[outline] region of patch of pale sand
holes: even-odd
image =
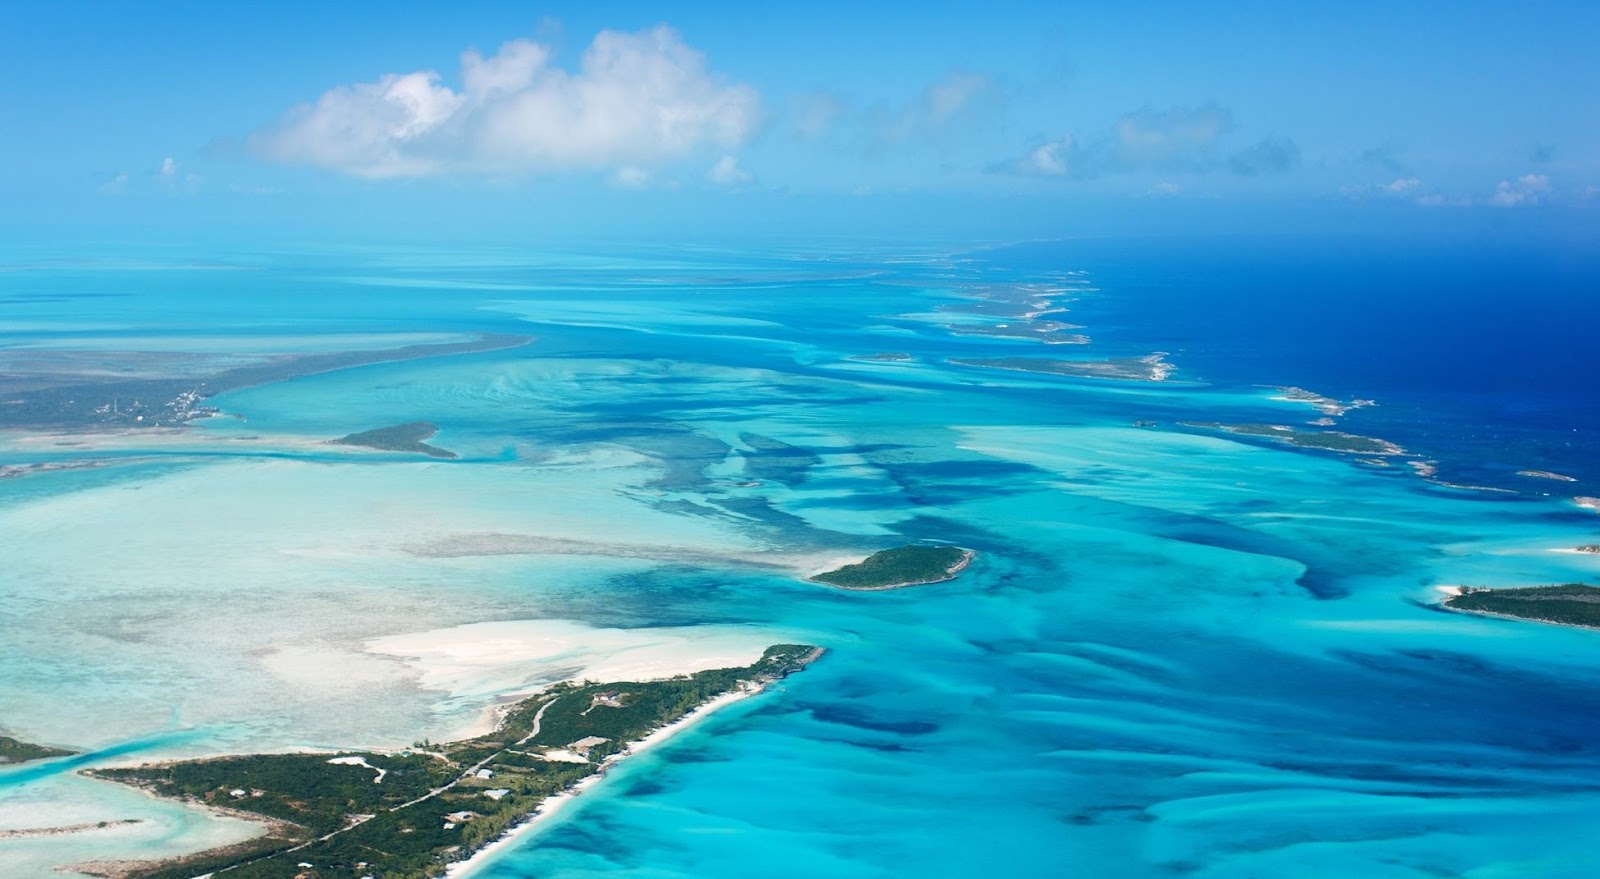
[[[789,640],[772,630],[717,626],[633,629],[601,628],[570,620],[526,620],[476,623],[423,632],[372,639],[365,644],[371,653],[401,659],[424,689],[446,692],[455,698],[506,698],[527,695],[561,680],[622,681],[658,679],[710,669],[746,666],[760,657],[766,647]],[[465,737],[490,731],[496,718],[485,715],[474,730],[460,733]]]
[[[543,752],[538,755],[541,759],[551,762],[561,762],[583,764],[590,763],[589,759],[567,749],[556,749]]]
[[[59,776],[8,790],[0,800],[0,830],[27,830],[88,825],[75,832],[4,839],[0,849],[0,874],[9,877],[79,877],[87,874],[56,869],[63,865],[88,862],[158,859],[241,842],[263,834],[263,825],[214,813],[197,807],[156,798],[129,787],[72,776]]]

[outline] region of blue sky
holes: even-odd
[[[1279,3],[981,4],[519,3],[245,4],[10,3],[0,15],[0,195],[8,228],[154,236],[219,229],[360,238],[451,234],[700,237],[737,233],[979,237],[1232,231],[1513,228],[1590,234],[1600,213],[1600,3],[1352,3],[1315,10]]]

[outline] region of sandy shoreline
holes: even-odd
[[[815,575],[807,580],[810,582],[817,582],[840,590],[856,592],[890,591],[910,587],[948,582],[957,578],[961,572],[969,566],[976,556],[976,551],[965,550],[963,556],[957,563],[946,569],[946,575],[936,578],[875,586],[842,586],[814,579]]]
[[[765,691],[766,685],[756,687],[741,687],[710,700],[674,722],[652,732],[640,740],[630,743],[626,749],[606,758],[596,773],[586,777],[567,790],[546,798],[527,818],[509,828],[500,836],[464,860],[448,865],[445,876],[451,879],[461,879],[486,865],[496,854],[514,847],[546,826],[585,791],[601,782],[611,768],[626,759],[663,743],[721,709]]]
[[[1448,604],[1449,599],[1462,595],[1465,591],[1465,587],[1440,585],[1433,587],[1441,596],[1435,605],[1441,609],[1449,612],[1466,615],[1527,623],[1533,623],[1564,628],[1594,631],[1600,631],[1600,627],[1506,614],[1483,610],[1453,607]]]

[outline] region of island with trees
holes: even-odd
[[[417,421],[355,433],[330,441],[334,444],[363,447],[381,450],[421,454],[436,458],[453,459],[458,457],[456,453],[425,443],[439,431],[436,425],[425,421]]]
[[[786,644],[770,647],[754,664],[652,681],[560,684],[514,705],[492,733],[443,745],[424,741],[402,751],[244,755],[85,771],[93,777],[136,786],[158,796],[177,799],[266,822],[267,833],[247,842],[170,861],[75,866],[81,872],[132,879],[188,879],[205,873],[233,879],[318,879],[371,876],[386,879],[425,879],[440,876],[535,814],[548,801],[599,775],[646,737],[659,736],[724,702],[754,693],[817,660],[822,648]]]
[[[909,545],[873,553],[862,561],[813,575],[810,580],[845,589],[864,591],[878,591],[943,582],[954,579],[967,567],[975,556],[975,552],[952,546]]]
[[[1512,588],[1488,588],[1464,587],[1441,602],[1443,607],[1455,611],[1588,628],[1600,628],[1600,587],[1579,583]]]

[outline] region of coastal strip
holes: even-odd
[[[479,853],[504,849],[510,836],[529,834],[621,760],[665,741],[711,713],[808,666],[823,654],[821,647],[791,644],[770,646],[754,664],[649,681],[565,682],[514,705],[491,734],[449,743],[418,742],[402,751],[246,755],[86,771],[89,776],[136,786],[153,794],[260,820],[278,819],[265,836],[238,847],[202,852],[175,860],[118,866],[118,879],[189,879],[195,875],[224,872],[244,877],[295,875],[314,877],[380,875],[390,879],[427,879],[455,866],[455,876],[484,862]]]
[[[605,758],[597,772],[578,782],[569,789],[546,798],[528,818],[506,830],[502,835],[476,851],[468,858],[447,866],[445,875],[454,879],[463,879],[486,865],[500,852],[516,847],[547,826],[568,806],[574,802],[587,790],[600,783],[609,770],[628,758],[660,745],[724,708],[764,692],[771,682],[728,692],[703,704],[677,720],[628,745],[623,751]],[[823,648],[816,648],[801,661],[808,664],[821,656]]]

